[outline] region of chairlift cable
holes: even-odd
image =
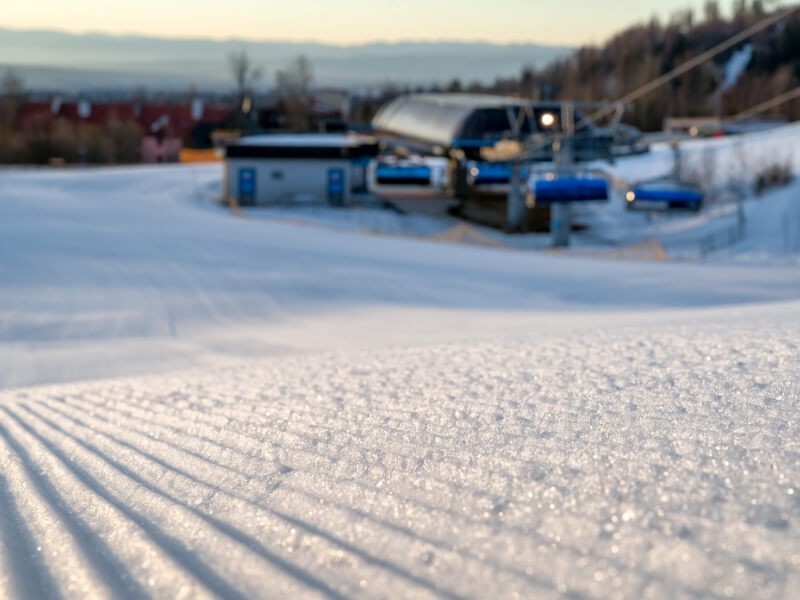
[[[626,104],[636,100],[713,58],[725,51],[781,20],[800,10],[800,3],[786,8],[763,19],[708,50],[678,66],[667,73],[632,91],[616,101],[620,104]],[[593,121],[606,115],[611,110],[607,107],[598,111],[589,118]]]
[[[761,113],[796,98],[800,97],[800,85],[792,90],[779,95],[769,100],[765,101],[730,118],[728,120],[733,121],[737,121],[746,119]]]
[[[768,16],[710,49],[676,67],[667,73],[633,90],[622,97],[575,124],[576,131],[587,122],[594,122],[611,112],[615,106],[627,104],[644,96],[665,84],[695,68],[750,37],[800,10],[800,4],[796,4]],[[527,149],[528,153],[534,152],[547,146],[548,142],[540,142]]]

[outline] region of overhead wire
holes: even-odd
[[[727,50],[800,10],[800,3],[786,8],[770,15],[704,52],[651,81],[629,92],[611,105],[626,104],[632,102],[646,95],[665,84],[697,67]],[[591,115],[590,120],[594,121],[614,110],[606,107]]]
[[[796,98],[800,98],[800,85],[792,90],[786,92],[772,98],[746,110],[741,112],[734,116],[728,119],[732,121],[738,121],[743,120],[764,112],[789,101]]]
[[[668,72],[633,90],[587,117],[583,117],[579,122],[575,124],[575,130],[579,129],[590,122],[594,122],[614,111],[617,107],[634,101],[650,93],[663,85],[688,72],[718,55],[795,13],[800,10],[800,3],[786,7],[764,18],[706,51],[674,68]],[[551,142],[547,141],[534,144],[525,148],[525,154],[530,154],[544,148]],[[800,93],[795,90],[786,94]]]

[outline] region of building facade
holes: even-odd
[[[339,206],[350,204],[358,197],[368,195],[367,169],[370,161],[379,154],[378,142],[371,138],[349,134],[268,134],[241,138],[238,142],[227,147],[225,153],[225,172],[223,193],[226,201],[242,206],[271,205],[302,203],[325,204]]]

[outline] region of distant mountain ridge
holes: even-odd
[[[300,54],[307,56],[313,65],[316,85],[370,87],[388,84],[413,85],[445,84],[455,78],[466,84],[475,81],[490,83],[497,77],[517,76],[524,66],[542,67],[571,53],[572,49],[568,47],[527,44],[502,45],[482,42],[419,42],[373,43],[350,46],[338,46],[314,43],[236,40],[172,39],[133,35],[75,34],[51,31],[20,31],[0,28],[0,69],[12,67],[22,76],[27,89],[76,91],[87,89],[135,88],[139,87],[178,90],[194,86],[202,90],[225,90],[233,86],[226,58],[232,52],[246,49],[253,62],[265,72],[259,84],[266,89],[272,87],[276,71]]]

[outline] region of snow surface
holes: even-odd
[[[215,205],[222,174],[217,166],[89,170],[0,170],[0,420],[0,598],[74,597],[665,598],[690,597],[791,598],[800,585],[800,274],[791,249],[774,242],[800,197],[797,185],[748,202],[748,237],[697,262],[619,261],[522,249],[520,239],[498,234],[493,239],[509,247],[481,247],[432,241],[453,224],[430,217],[378,217],[376,212],[277,211],[236,215]],[[724,212],[650,222],[612,207],[589,214],[597,227],[577,237],[576,255],[641,238],[640,228],[692,237],[725,217]],[[664,157],[659,153],[619,164],[620,177],[645,176]],[[357,231],[378,220],[385,224],[370,236]],[[754,137],[748,143],[769,145],[769,138]],[[785,130],[771,139],[785,147]]]

